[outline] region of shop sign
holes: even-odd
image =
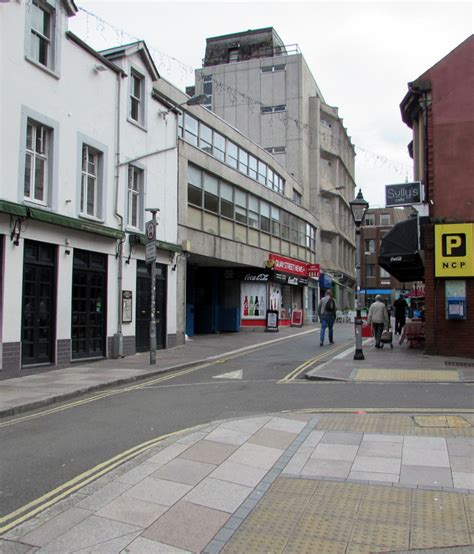
[[[291,320],[291,326],[303,327],[303,310],[299,309],[295,309],[292,311]]]
[[[254,274],[252,273],[247,273],[243,278],[244,281],[257,281],[264,282],[269,281],[269,279],[270,275],[265,273]]]
[[[435,226],[435,277],[470,277],[474,276],[474,224],[441,224]]]
[[[307,269],[308,267],[308,276],[314,278],[319,278],[320,274],[320,264],[308,264]]]
[[[237,279],[245,281],[253,281],[268,282],[272,274],[271,270],[252,268],[250,270],[241,268],[228,268],[224,270],[223,275],[225,279]]]
[[[309,283],[307,278],[300,277],[296,277],[288,276],[287,279],[287,284],[290,285],[296,285],[305,286]]]
[[[281,272],[302,277],[308,277],[308,264],[299,261],[274,254],[270,254],[269,259],[275,262],[274,269]]]
[[[128,323],[132,322],[132,308],[133,292],[128,290],[122,290],[122,323]]]
[[[273,281],[284,284],[287,284],[288,279],[288,275],[280,273],[274,273],[273,277]]]
[[[385,185],[386,207],[403,206],[408,206],[421,203],[421,182],[417,182]]]

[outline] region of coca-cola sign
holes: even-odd
[[[275,270],[281,272],[294,275],[301,277],[308,277],[308,265],[304,262],[281,256],[274,254],[270,254],[269,259],[275,262],[274,267]]]
[[[243,281],[258,281],[265,282],[269,280],[269,274],[261,273],[257,274],[247,273],[244,277]]]

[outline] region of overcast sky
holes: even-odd
[[[98,1],[76,0],[77,5],[93,15],[82,11],[70,21],[70,29],[96,49],[107,48],[139,38],[146,41],[161,75],[181,89],[194,83],[193,68],[201,67],[207,37],[273,26],[286,45],[298,45],[327,103],[338,108],[356,150],[356,182],[372,206],[384,206],[384,185],[412,180],[411,163],[406,147],[411,138],[410,130],[401,121],[399,105],[407,90],[407,82],[415,79],[473,33],[474,19],[474,5],[472,1],[438,1],[300,2],[226,2],[177,1],[173,2],[104,0]]]

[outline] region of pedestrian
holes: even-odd
[[[403,295],[404,294],[400,294],[399,298],[394,302],[393,306],[395,313],[395,335],[400,335],[404,326],[406,322],[406,311],[408,308],[408,304]]]
[[[375,340],[375,348],[381,348],[382,346],[380,342],[382,333],[385,327],[388,329],[389,324],[388,313],[387,308],[380,295],[376,295],[375,300],[371,305],[369,309],[368,316],[368,324],[372,326],[374,334]]]
[[[328,328],[329,343],[334,345],[333,334],[333,327],[336,316],[336,304],[332,296],[332,290],[327,290],[324,296],[319,303],[318,308],[318,313],[320,320],[321,324],[320,337],[320,346],[323,346],[324,342],[326,327]]]

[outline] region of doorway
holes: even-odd
[[[150,325],[151,303],[151,265],[141,261],[137,261],[136,307],[136,352],[144,352],[150,350]],[[166,305],[167,289],[166,272],[167,266],[163,264],[156,264],[155,303],[156,337],[157,349],[163,349],[166,345]]]
[[[107,255],[98,253],[79,250],[75,250],[73,264],[72,295],[72,359],[105,357],[106,351],[106,304],[107,292],[106,288],[107,270]]]
[[[54,295],[56,271],[56,247],[48,244],[25,240],[22,311],[22,366],[27,366],[41,364],[50,364],[54,362],[55,312],[55,299]]]

